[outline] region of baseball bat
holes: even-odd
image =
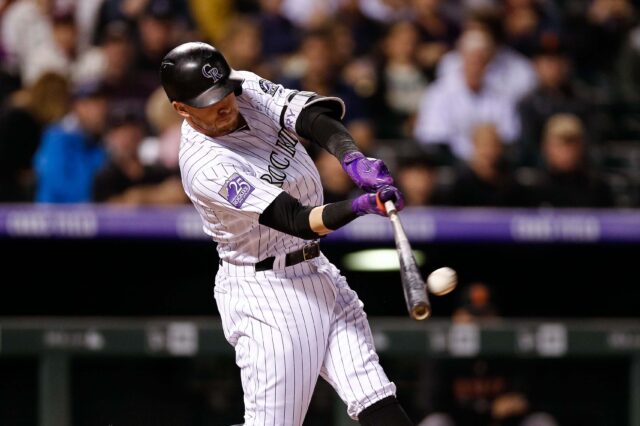
[[[385,208],[392,225],[400,266],[400,274],[406,303],[409,314],[414,320],[423,320],[427,318],[431,315],[431,307],[426,288],[426,284],[421,275],[419,270],[408,239],[404,230],[393,201],[385,201]]]

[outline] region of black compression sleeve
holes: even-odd
[[[325,206],[322,212],[322,221],[325,227],[331,230],[335,230],[345,225],[358,217],[352,210],[352,199],[329,204]]]
[[[303,109],[296,123],[296,132],[301,136],[314,142],[327,150],[341,161],[346,153],[358,150],[352,137],[342,123],[331,115],[335,114],[330,108],[320,105],[311,105]]]
[[[281,192],[263,212],[259,217],[259,223],[281,232],[304,239],[315,239],[319,237],[310,227],[309,216],[313,207],[302,206],[299,201],[285,192]]]
[[[407,415],[394,396],[390,396],[378,401],[366,408],[357,415],[361,426],[413,426],[412,422]]]

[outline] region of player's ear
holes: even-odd
[[[177,113],[186,118],[190,117],[190,115],[184,104],[174,101],[172,103],[173,108],[177,111]]]

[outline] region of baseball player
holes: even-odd
[[[219,51],[207,44],[194,42],[181,45],[166,55],[161,66],[162,84],[175,109],[184,119],[179,157],[183,188],[202,218],[204,230],[216,242],[220,260],[214,291],[226,339],[234,347],[244,392],[245,426],[301,426],[319,375],[329,382],[347,405],[348,415],[367,426],[403,426],[412,424],[394,396],[396,389],[380,366],[362,303],[335,266],[320,252],[318,239],[364,214],[386,215],[383,202],[393,199],[400,210],[404,204],[383,161],[368,158],[358,151],[351,136],[340,121],[345,111],[341,99],[285,89],[250,72],[233,70]],[[367,193],[354,199],[324,205],[320,176],[299,138],[310,139],[338,157],[349,176]]]

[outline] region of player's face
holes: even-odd
[[[220,101],[208,107],[202,108],[196,108],[183,104],[177,104],[176,108],[180,114],[188,119],[191,125],[195,125],[196,129],[207,135],[212,137],[224,135],[232,132],[238,127],[239,121],[239,112],[236,100],[235,94],[232,92]]]

